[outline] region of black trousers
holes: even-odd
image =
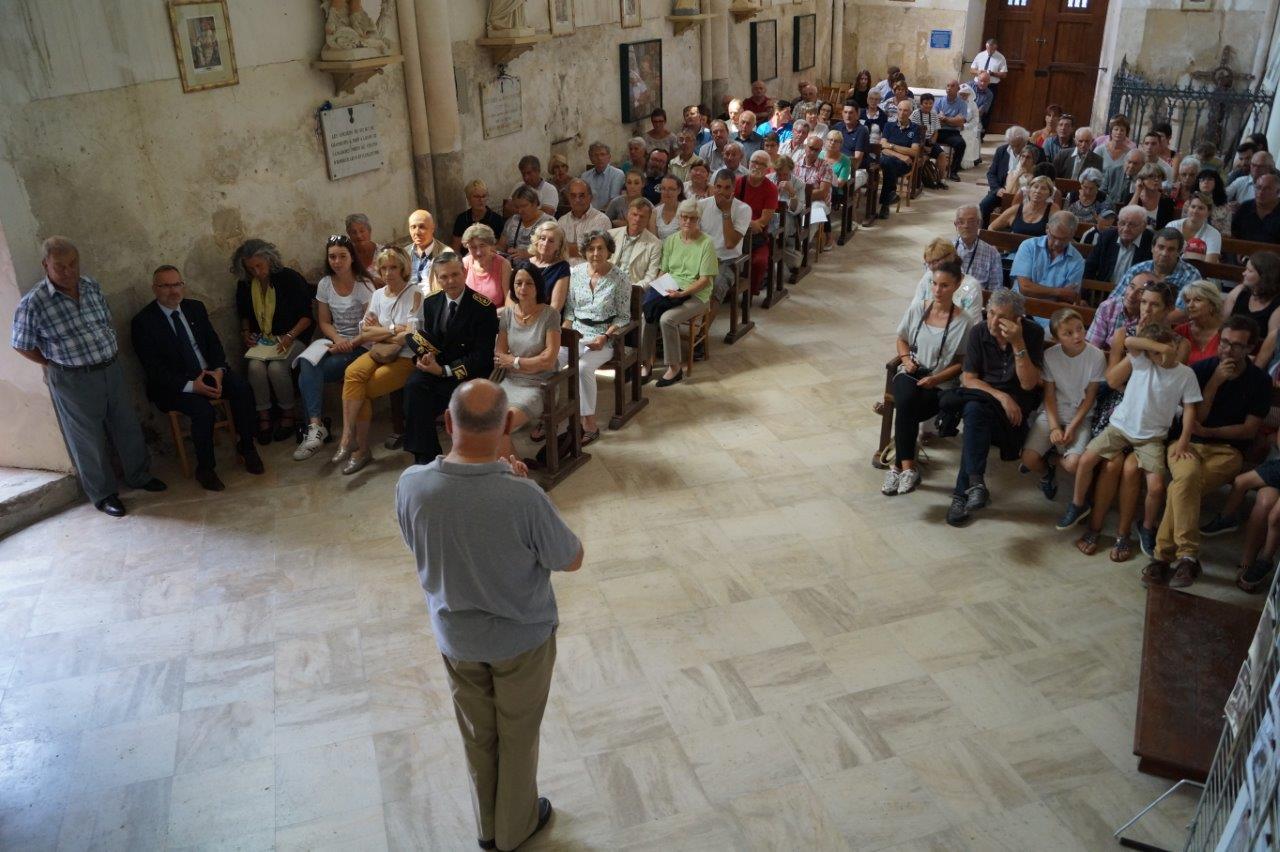
[[[952,174],[956,174],[960,169],[962,160],[967,149],[967,145],[960,131],[949,128],[944,128],[939,131],[938,142],[952,148],[952,156],[949,168]]]
[[[882,176],[881,174],[882,185],[880,196],[881,205],[886,205],[896,190],[898,180],[909,172],[911,167],[908,163],[888,155],[882,155],[880,160]]]
[[[454,380],[434,375],[415,369],[403,387],[405,424],[404,449],[421,462],[429,461],[440,455],[442,450],[437,433],[436,420],[447,408],[452,394],[458,383]]]
[[[199,469],[212,471],[215,467],[215,457],[213,445],[213,431],[216,418],[214,408],[208,398],[194,393],[180,393],[166,406],[159,406],[163,412],[178,411],[189,417],[191,435]],[[252,451],[254,438],[257,428],[254,396],[251,388],[243,377],[229,369],[223,372],[222,397],[229,403],[242,454],[248,449]]]
[[[987,227],[990,221],[992,215],[1000,205],[1001,201],[1000,197],[996,195],[996,190],[989,190],[987,195],[979,202],[980,213],[983,227]]]
[[[935,416],[939,410],[940,392],[933,388],[920,388],[916,380],[908,374],[899,372],[894,378],[892,385],[895,411],[894,422],[895,462],[900,467],[902,461],[913,461],[916,457],[917,442],[920,424]]]

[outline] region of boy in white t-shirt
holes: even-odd
[[[1058,451],[1062,468],[1068,473],[1075,473],[1078,461],[1089,440],[1088,417],[1098,393],[1099,383],[1105,380],[1106,356],[1100,349],[1086,342],[1084,321],[1073,308],[1061,308],[1050,319],[1050,331],[1058,343],[1045,351],[1042,375],[1044,383],[1044,403],[1031,425],[1022,454],[1022,465],[1025,470],[1042,474],[1039,488],[1051,501],[1057,493],[1056,466],[1047,462],[1046,457],[1054,446]]]
[[[1108,371],[1108,380],[1114,388],[1124,387],[1124,397],[1112,414],[1109,424],[1087,446],[1079,462],[1072,501],[1056,525],[1059,530],[1067,529],[1090,515],[1091,506],[1085,502],[1097,464],[1104,459],[1111,459],[1130,447],[1146,475],[1149,507],[1162,505],[1165,490],[1164,475],[1167,469],[1165,445],[1169,429],[1180,403],[1183,407],[1182,433],[1172,451],[1173,458],[1188,457],[1197,404],[1203,399],[1194,370],[1178,361],[1178,338],[1169,326],[1151,322],[1125,341],[1127,355]],[[1146,525],[1153,526],[1155,519],[1147,516]]]

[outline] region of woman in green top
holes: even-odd
[[[826,134],[823,156],[833,171],[832,194],[833,200],[845,198],[852,175],[852,159],[842,151],[844,139],[841,130],[831,130]],[[831,238],[832,229],[831,222],[822,223],[821,232],[817,241],[819,252],[828,252],[835,246]]]
[[[671,275],[679,285],[679,289],[668,289],[665,294],[670,300],[683,300],[662,312],[656,325],[661,327],[666,371],[656,383],[658,387],[665,387],[682,381],[680,324],[700,315],[708,310],[712,282],[718,271],[718,261],[712,241],[700,229],[701,209],[696,200],[688,198],[677,207],[679,230],[664,240],[659,272]],[[658,330],[646,313],[642,325],[642,355],[646,380],[651,375]]]

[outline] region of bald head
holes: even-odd
[[[431,213],[424,209],[419,209],[411,213],[408,220],[408,229],[413,244],[420,249],[426,249],[434,240],[435,226],[434,219]]]
[[[477,379],[463,383],[453,392],[449,405],[449,432],[458,440],[489,440],[495,445],[507,422],[508,402],[504,390],[497,384],[486,379]]]

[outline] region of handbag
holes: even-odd
[[[368,346],[368,353],[371,359],[379,364],[390,364],[399,358],[405,344],[392,342],[380,342]],[[393,315],[401,299],[413,288],[409,286],[405,286],[392,304],[390,313]]]

